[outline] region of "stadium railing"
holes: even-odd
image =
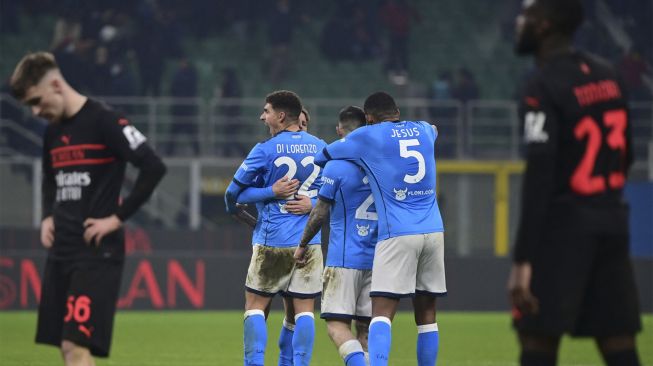
[[[463,256],[473,254],[506,255],[516,226],[519,190],[523,166],[516,104],[511,101],[471,101],[465,105],[456,101],[431,101],[423,99],[398,100],[404,118],[434,121],[440,134],[436,148],[438,159],[438,196],[443,214],[447,219],[447,249]],[[150,142],[162,152],[169,167],[168,174],[146,207],[133,218],[133,223],[147,227],[199,230],[213,230],[232,221],[224,212],[223,193],[239,163],[254,144],[268,137],[268,132],[259,119],[262,102],[257,98],[212,100],[207,103],[199,99],[145,98],[100,98],[124,112],[133,123],[147,135]],[[40,144],[40,137],[33,131],[10,127],[0,129],[0,150],[7,152],[0,157],[0,216],[0,227],[36,228],[40,223],[40,163],[37,157],[16,153],[8,148],[8,131],[21,131],[33,145]],[[636,180],[653,180],[653,102],[631,104],[635,147],[637,160],[633,174]],[[348,99],[306,99],[305,103],[311,114],[310,132],[330,142],[336,139],[335,128],[337,112],[344,106],[357,103]],[[180,107],[186,123],[195,124],[182,139],[172,130],[175,116],[171,110]],[[127,191],[135,177],[135,171],[128,169]],[[172,156],[166,154],[170,143],[179,143]],[[22,121],[5,122],[1,126],[21,127]],[[199,144],[200,154],[196,157],[190,146],[194,143]],[[0,94],[0,101],[10,97]]]

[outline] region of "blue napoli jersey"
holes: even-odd
[[[436,169],[434,148],[437,132],[433,125],[423,121],[403,121],[399,122],[384,122],[358,128],[342,139],[331,144],[315,157],[315,163],[323,167],[328,160],[349,160],[363,168],[369,178],[378,214],[378,240],[405,235],[439,232],[444,230],[442,220],[436,198]]]
[[[278,180],[285,176],[291,179],[298,179],[301,183],[298,194],[302,194],[312,198],[317,196],[321,183],[321,168],[314,164],[314,155],[327,145],[324,141],[303,131],[296,132],[282,131],[269,139],[256,145],[250,152],[235,174],[233,180],[241,186],[264,187],[270,187]],[[285,210],[286,200],[274,199],[256,203],[258,214],[257,223],[253,233],[252,243],[276,247],[289,247],[298,245],[305,226],[308,220],[308,215],[297,215],[289,213]],[[320,243],[320,236],[319,232],[308,244],[315,244]]]
[[[336,160],[327,163],[323,171],[322,180],[322,186],[319,192],[319,198],[331,203],[329,244],[326,265],[356,269],[372,269],[374,250],[377,240],[377,224],[378,218],[368,178],[360,167],[348,161]]]

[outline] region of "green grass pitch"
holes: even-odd
[[[105,360],[99,358],[97,366],[116,365],[152,366],[165,365],[242,365],[242,311],[207,311],[185,312],[178,311],[152,312],[122,311],[117,315],[111,357]],[[442,312],[438,315],[441,343],[438,364],[448,366],[516,366],[517,351],[515,338],[510,326],[508,313]],[[36,318],[35,312],[7,312],[0,312],[0,365],[6,366],[21,365],[62,365],[57,348],[33,344]],[[416,330],[410,313],[399,313],[393,323],[393,342],[389,365],[416,365],[415,347]],[[593,341],[565,338],[562,345],[559,365],[602,365]],[[316,319],[316,339],[312,366],[343,365],[327,335],[324,321]],[[638,337],[639,351],[643,365],[653,366],[653,314],[643,316],[644,330]],[[277,350],[276,344],[283,314],[275,311],[268,321],[268,344],[266,364],[276,365]]]

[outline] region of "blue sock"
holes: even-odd
[[[422,325],[418,326],[417,351],[418,366],[432,366],[436,365],[439,343],[439,335],[437,323]]]
[[[368,342],[370,363],[371,366],[386,366],[388,362],[391,344],[391,322],[389,318],[385,317],[374,317],[370,322]]]
[[[245,364],[248,366],[264,366],[264,358],[267,339],[267,331],[264,314],[263,310],[250,310],[245,312],[244,329],[244,342]]]
[[[293,354],[293,361],[295,366],[308,366],[311,360],[315,334],[314,316],[312,312],[305,312],[295,315],[295,332],[292,340]]]
[[[284,318],[283,324],[279,338],[278,345],[280,350],[278,366],[293,366],[293,347],[292,343],[294,332],[295,325],[288,322]]]
[[[359,340],[353,339],[343,343],[339,348],[339,354],[343,359],[346,366],[367,366],[366,362],[364,352]]]

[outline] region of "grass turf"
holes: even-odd
[[[242,365],[242,312],[237,311],[155,312],[119,312],[116,319],[111,358],[98,360],[96,365],[137,365],[141,366],[176,365]],[[438,319],[441,336],[441,343],[438,364],[450,366],[506,366],[517,365],[517,348],[514,334],[511,330],[509,316],[503,313],[441,312]],[[35,345],[33,341],[36,321],[36,312],[0,312],[0,365],[56,365],[62,363],[57,349],[49,346]],[[411,313],[399,313],[393,323],[393,343],[390,358],[390,365],[416,365],[415,347],[416,332]],[[593,342],[587,339],[575,339],[565,338],[561,348],[559,365],[602,365]],[[324,321],[317,319],[316,324],[316,338],[312,366],[343,365],[327,335]],[[642,364],[653,366],[653,314],[643,316],[644,330],[638,337],[639,351]],[[282,319],[282,313],[273,312],[268,321],[268,345],[265,364],[276,365],[277,350],[276,345]]]

